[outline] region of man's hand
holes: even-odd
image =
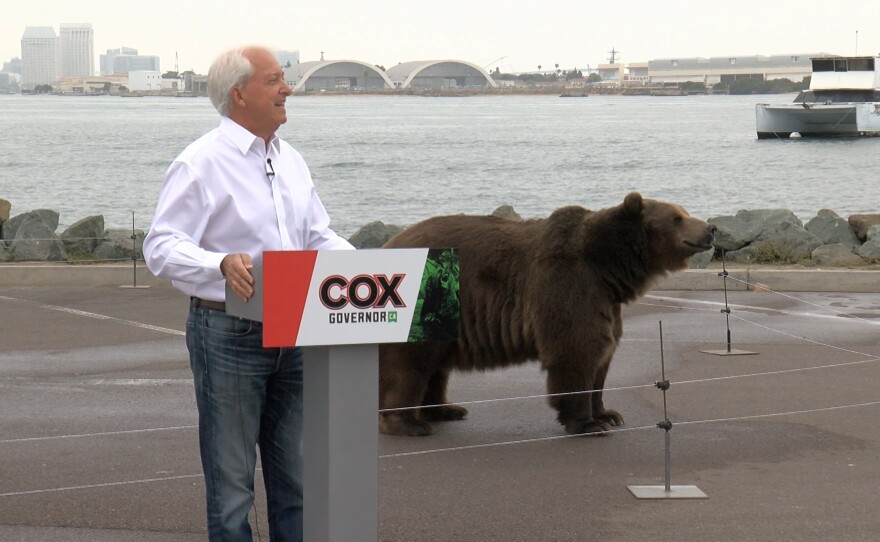
[[[220,267],[221,272],[232,289],[234,293],[244,301],[247,301],[253,293],[253,278],[249,272],[253,266],[249,254],[245,253],[236,253],[225,256],[221,262]]]

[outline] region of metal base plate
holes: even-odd
[[[665,485],[631,485],[626,487],[637,499],[705,499],[709,497],[701,490],[697,487],[692,485],[670,485],[670,491],[666,491]]]
[[[148,285],[142,285],[144,286],[138,285],[139,286],[125,285],[120,285],[119,288],[128,289],[147,289],[152,287]]]
[[[742,355],[757,355],[757,352],[747,351],[735,349],[728,350],[724,349],[725,350],[702,350],[699,352],[715,355],[725,356]]]

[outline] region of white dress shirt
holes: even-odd
[[[166,174],[151,228],[144,242],[143,251],[147,266],[154,275],[170,278],[174,286],[188,295],[218,301],[225,300],[225,280],[220,271],[220,262],[229,253],[249,253],[255,266],[261,264],[263,250],[300,249],[354,249],[349,243],[331,230],[329,217],[318,196],[309,171],[301,155],[287,143],[273,135],[267,150],[264,140],[224,116],[218,127],[192,143],[173,161]],[[271,160],[274,177],[270,175],[267,160]]]

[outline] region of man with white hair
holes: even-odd
[[[317,194],[308,169],[300,154],[274,134],[287,119],[285,103],[292,90],[284,81],[282,68],[268,49],[252,46],[223,52],[213,63],[208,74],[208,95],[221,116],[220,125],[191,144],[168,167],[152,226],[144,242],[145,261],[154,274],[171,279],[173,285],[191,298],[186,333],[198,409],[200,452],[205,477],[209,541],[252,541],[248,512],[253,507],[256,449],[259,445],[268,509],[269,537],[273,542],[302,541],[302,354],[299,348],[262,348],[262,323],[225,314],[225,283],[230,285],[235,294],[246,301],[253,293],[253,279],[248,270],[260,263],[263,250],[302,249],[350,249],[354,248],[330,229],[329,218]]]

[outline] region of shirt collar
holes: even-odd
[[[262,144],[262,139],[252,133],[231,119],[223,116],[220,122],[220,130],[230,138],[238,150],[245,156],[257,140]],[[279,152],[280,140],[274,133],[269,142],[269,146],[274,149],[276,154]]]

